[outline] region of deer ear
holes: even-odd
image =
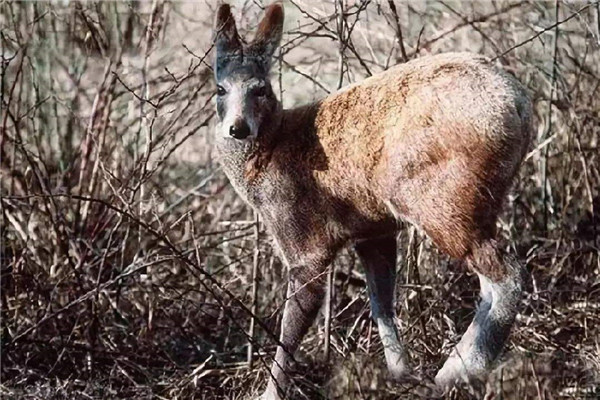
[[[252,47],[255,51],[269,59],[270,59],[279,45],[283,31],[284,11],[283,6],[280,2],[276,2],[268,7],[263,18],[259,24],[255,37],[252,43]]]
[[[214,28],[214,37],[217,53],[217,57],[227,53],[235,52],[241,49],[242,45],[238,35],[234,19],[229,4],[224,3],[219,6],[216,14]]]

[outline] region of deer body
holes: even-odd
[[[524,92],[512,77],[496,70],[484,58],[467,53],[448,53],[437,56],[426,57],[398,66],[308,106],[282,111],[282,117],[268,134],[260,135],[252,145],[223,137],[217,142],[223,166],[238,192],[264,216],[268,226],[278,225],[289,208],[294,227],[337,247],[350,240],[364,239],[396,230],[395,218],[411,221],[429,234],[444,251],[456,258],[463,258],[470,250],[466,244],[482,233],[478,227],[487,218],[493,226],[495,214],[529,144],[530,113]],[[454,239],[444,236],[445,232],[462,236]],[[316,228],[321,225],[328,227],[322,233]]]
[[[373,316],[378,326],[390,372],[399,379],[409,373],[408,359],[395,325],[393,304],[398,221],[408,221],[424,231],[443,252],[465,261],[479,275],[482,288],[482,301],[472,324],[436,378],[442,387],[484,374],[502,348],[516,314],[522,286],[522,269],[514,259],[502,253],[494,241],[496,220],[505,195],[527,149],[531,130],[531,107],[525,91],[513,77],[489,64],[484,58],[466,53],[452,53],[420,58],[380,73],[315,103],[284,111],[270,89],[261,54],[269,60],[281,35],[282,7],[278,3],[269,8],[254,42],[247,46],[240,43],[227,5],[221,6],[217,19],[217,81],[221,94],[217,104],[221,120],[217,130],[217,147],[224,170],[239,194],[259,212],[291,273],[279,347],[265,398],[277,398],[286,391],[286,373],[291,356],[318,312],[324,296],[324,272],[342,246],[352,242],[366,270]]]

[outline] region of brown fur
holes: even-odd
[[[273,29],[279,29],[280,26],[282,26],[284,16],[282,7],[279,3],[271,6],[266,9],[265,15],[259,24],[255,36],[254,40],[255,44],[262,44],[270,41],[273,36]],[[278,43],[274,43],[275,47]]]
[[[307,237],[322,233],[329,237],[313,239],[322,243],[335,243],[337,247],[347,240],[385,233],[393,226],[393,207],[402,217],[423,229],[443,251],[458,259],[469,255],[473,245],[493,237],[496,218],[502,201],[529,143],[531,121],[525,93],[512,77],[488,64],[484,58],[465,53],[425,57],[391,69],[309,106],[283,111],[283,125],[259,137],[257,148],[247,160],[246,182],[254,191],[261,192],[261,182],[287,179],[290,191],[302,196],[309,203],[312,216],[296,221]],[[330,229],[315,229],[324,221]],[[277,203],[277,194],[269,199]]]

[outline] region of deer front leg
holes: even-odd
[[[324,261],[316,266],[310,266],[290,268],[290,278],[288,284],[287,298],[284,309],[281,330],[280,341],[283,347],[278,346],[271,371],[271,376],[266,391],[262,397],[266,400],[274,400],[283,398],[288,390],[289,382],[288,374],[290,362],[302,339],[314,321],[317,315],[325,295],[324,278],[321,273],[329,263]]]
[[[393,378],[397,380],[408,379],[410,370],[407,359],[406,353],[395,324],[394,296],[396,271],[396,259],[397,255],[396,240],[393,235],[381,238],[362,241],[355,245],[355,249],[365,269],[371,305],[371,314],[378,327],[380,337],[383,347],[388,370]]]

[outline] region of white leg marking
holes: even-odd
[[[395,379],[399,379],[408,373],[408,368],[405,351],[399,339],[398,332],[394,322],[392,318],[376,317],[380,338],[384,348],[384,352],[387,366],[390,373]]]

